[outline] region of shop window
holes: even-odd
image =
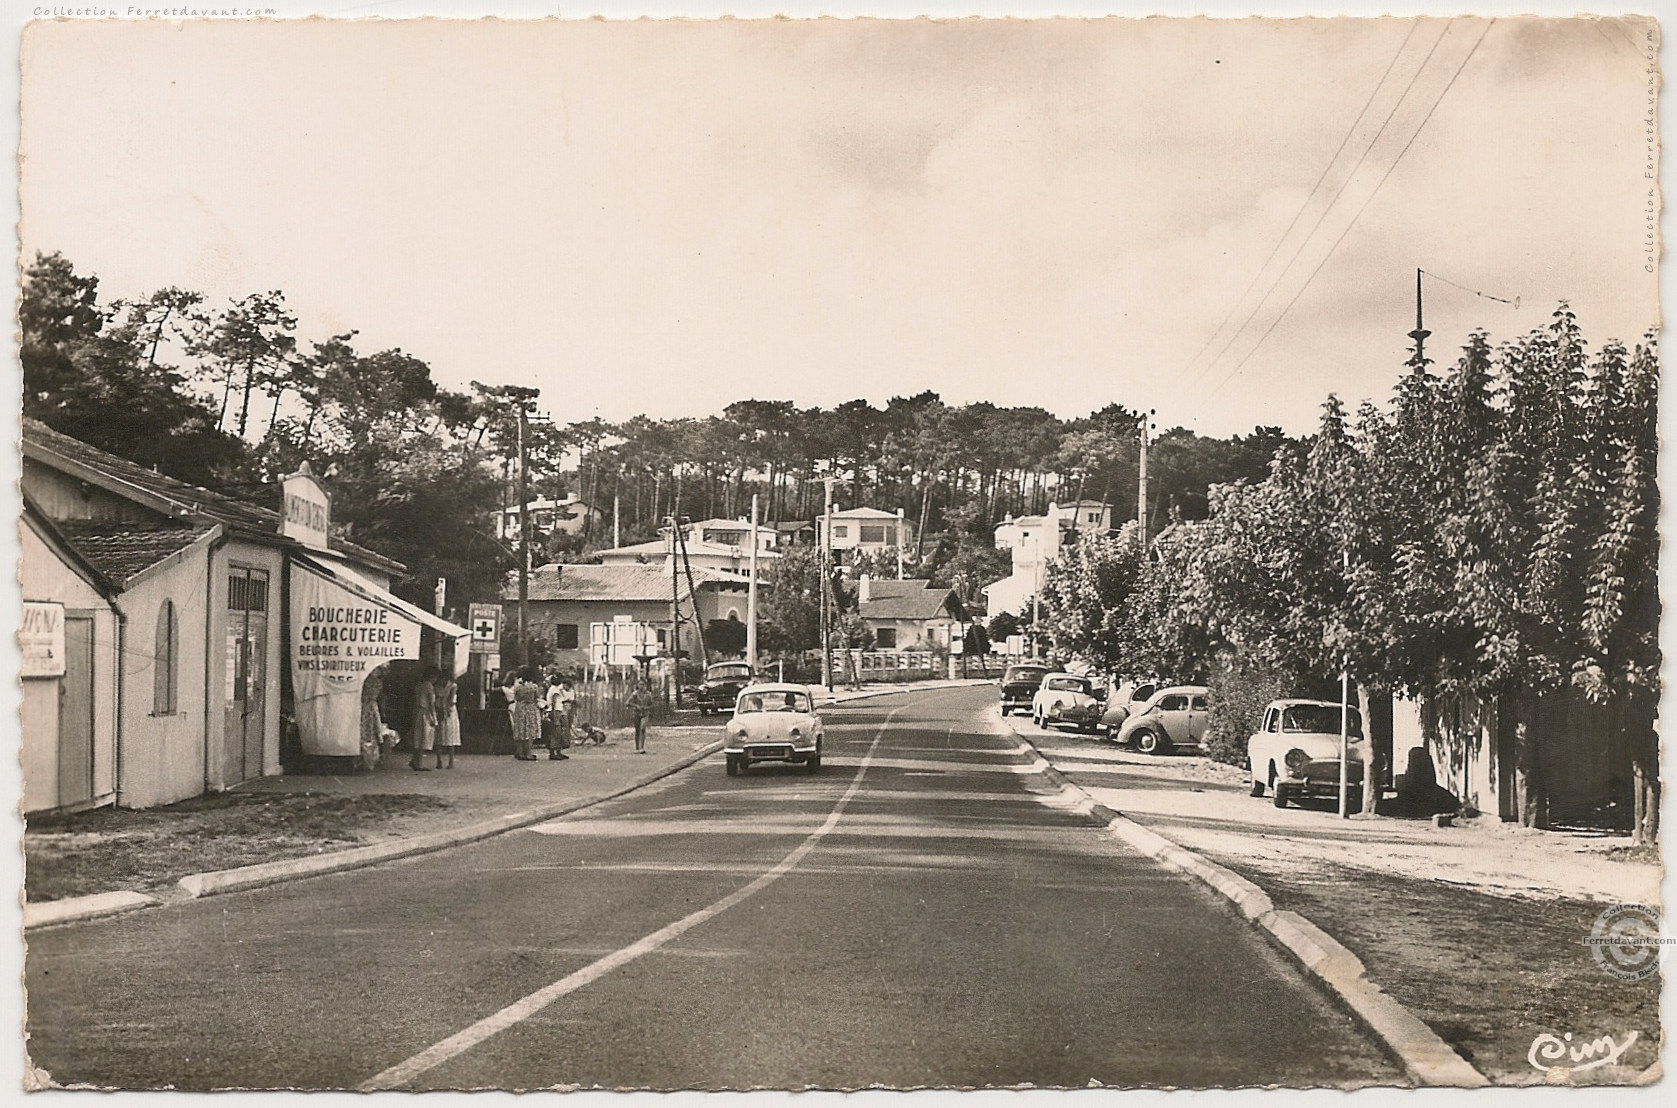
[[[568,649],[573,650],[578,648],[579,640],[579,628],[577,624],[555,624],[555,648],[560,649]]]
[[[897,628],[878,628],[875,633],[877,646],[882,649],[894,649],[897,645]]]
[[[165,600],[159,608],[155,632],[154,663],[154,702],[152,714],[158,716],[174,715],[177,709],[178,633],[176,610],[172,600]]]

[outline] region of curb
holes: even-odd
[[[58,923],[103,917],[154,906],[160,903],[157,898],[133,891],[118,891],[23,905],[22,926],[25,931]]]
[[[1420,1019],[1366,976],[1366,968],[1356,955],[1308,919],[1294,912],[1276,910],[1268,894],[1250,880],[1210,861],[1100,803],[1047,760],[1030,736],[1013,729],[1009,720],[1009,730],[1029,746],[1039,771],[1063,793],[1081,798],[1075,809],[1098,821],[1109,834],[1164,865],[1194,877],[1231,902],[1248,919],[1342,1001],[1401,1063],[1419,1085],[1474,1088],[1487,1087],[1492,1083]]]
[[[193,899],[339,872],[466,844],[603,803],[686,769],[722,749],[722,741],[714,741],[660,769],[634,779],[611,792],[564,801],[453,829],[371,846],[185,876],[176,883],[186,898]],[[159,899],[126,890],[24,907],[24,929],[87,920],[162,904]]]

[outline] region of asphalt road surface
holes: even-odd
[[[818,776],[778,765],[727,778],[719,755],[648,789],[548,824],[407,861],[32,934],[25,965],[31,1059],[57,1082],[131,1088],[701,1088],[1312,1085],[1402,1081],[1400,1072],[1361,1028],[1215,896],[1110,839],[1059,802],[997,717],[993,689],[969,688],[891,695],[826,710],[826,762]]]

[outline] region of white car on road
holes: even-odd
[[[1047,674],[1032,701],[1032,719],[1038,727],[1073,725],[1085,732],[1095,732],[1105,705],[1096,694],[1096,686],[1092,679],[1067,672]]]
[[[823,727],[812,692],[807,686],[790,684],[759,684],[740,691],[735,703],[734,714],[724,728],[724,750],[728,775],[734,776],[753,765],[765,762],[802,764],[810,774],[821,769]]]
[[[1273,701],[1266,707],[1258,732],[1249,737],[1248,750],[1251,796],[1260,797],[1272,789],[1275,807],[1283,807],[1296,800],[1337,798],[1340,778],[1341,704],[1328,701],[1289,699]],[[1360,714],[1356,708],[1349,708],[1345,720],[1348,731],[1346,771],[1352,794],[1360,797],[1368,744],[1364,738]]]

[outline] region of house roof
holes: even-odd
[[[121,590],[120,583],[106,574],[81,551],[74,546],[52,520],[25,493],[23,497],[22,518],[71,570],[85,580],[102,596],[109,599]]]
[[[925,580],[869,580],[869,600],[859,603],[858,612],[863,619],[898,620],[928,620],[950,616],[959,618],[963,611],[961,603],[953,590],[935,587]]]
[[[528,594],[531,601],[579,601],[670,602],[673,590],[684,601],[691,599],[685,573],[678,575],[674,583],[661,566],[634,564],[600,565],[578,564],[550,565],[534,569],[529,576]],[[696,566],[692,571],[694,584],[702,589],[707,586],[745,588],[747,583],[744,579]],[[501,590],[502,600],[515,600],[517,595],[516,581],[509,581]]]
[[[124,584],[146,569],[183,550],[215,530],[214,524],[190,523],[182,524],[70,519],[56,522],[56,526],[74,548],[107,579],[118,584]]]
[[[279,545],[296,545],[281,534],[279,509],[176,480],[56,431],[39,420],[27,418],[22,421],[22,441],[24,456],[88,481],[119,496],[145,506],[188,527],[219,524],[244,536],[269,539]],[[333,536],[330,541],[332,548],[389,572],[403,573],[406,566],[358,544]],[[279,500],[279,486],[273,486],[274,500]]]
[[[597,551],[601,557],[616,556],[620,557],[630,556],[663,559],[670,554],[667,540],[653,540],[646,542]],[[683,545],[688,555],[708,555],[748,560],[750,555],[749,547],[716,544],[688,539]],[[780,553],[764,549],[758,551],[759,559],[767,560],[780,557]]]
[[[855,519],[859,518],[874,519],[885,519],[894,520],[898,518],[898,513],[863,507],[831,513],[833,519]]]

